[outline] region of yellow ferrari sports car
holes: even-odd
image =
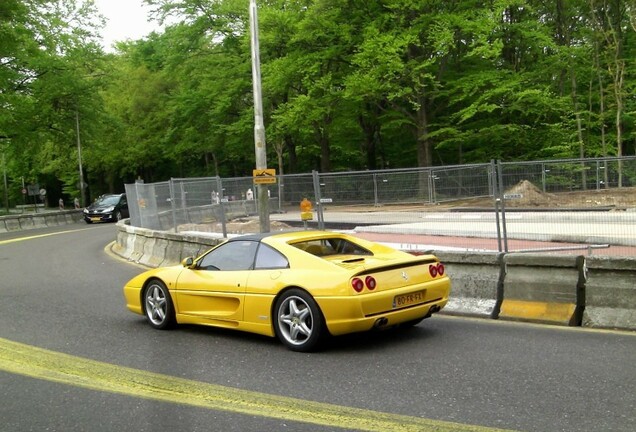
[[[414,325],[442,309],[447,303],[451,284],[442,263],[433,255],[416,256],[346,234],[324,231],[295,231],[238,236],[228,240],[196,258],[186,258],[180,265],[155,269],[145,272],[126,283],[124,293],[128,310],[145,316],[150,325],[157,329],[168,329],[177,324],[194,324],[235,329],[276,337],[292,351],[313,351],[324,337],[404,325]]]

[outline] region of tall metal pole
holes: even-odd
[[[5,154],[3,151],[2,158],[3,171],[4,187],[4,203],[6,210],[7,213],[9,213],[8,189],[7,175],[6,164]]]
[[[252,68],[253,82],[255,124],[254,129],[255,145],[256,169],[267,169],[266,149],[265,132],[263,117],[260,62],[260,58],[258,32],[258,19],[256,1],[250,0],[250,19],[251,41]],[[268,188],[266,185],[258,184],[258,209],[261,233],[270,232]]]
[[[79,204],[83,207],[87,205],[85,197],[85,187],[84,180],[82,163],[81,146],[80,132],[79,119],[79,112],[76,108],[76,131],[77,139],[78,155],[79,173],[80,187],[80,197],[81,203]]]

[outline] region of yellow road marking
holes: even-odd
[[[76,231],[81,231],[89,229],[90,228],[83,228],[81,229],[73,230],[56,232],[31,236],[23,237],[12,239],[0,241],[0,245],[12,243],[22,241],[30,240],[40,238],[57,235],[78,232]]]
[[[109,364],[27,345],[0,338],[0,370],[29,377],[95,390],[148,399],[194,406],[203,408],[326,426],[364,431],[394,432],[419,431],[452,432],[494,432],[503,430],[373,411],[303,400],[232,388]]]

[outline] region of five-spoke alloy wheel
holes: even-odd
[[[145,289],[143,295],[143,302],[145,315],[149,324],[156,329],[167,329],[173,326],[175,322],[174,307],[169,292],[164,283],[158,280],[151,280]]]
[[[274,326],[277,337],[291,350],[305,352],[310,351],[316,347],[320,341],[325,329],[323,317],[319,308],[311,296],[307,293],[299,289],[292,289],[282,294],[275,304],[275,313]]]

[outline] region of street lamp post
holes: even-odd
[[[76,129],[77,141],[78,153],[79,175],[79,182],[80,192],[81,206],[86,206],[85,191],[85,187],[84,180],[82,163],[81,146],[80,130],[79,121],[79,112],[76,108]]]
[[[5,154],[3,151],[2,158],[3,171],[4,187],[4,203],[6,210],[7,213],[9,213],[8,189],[7,172],[6,167],[6,163]]]
[[[250,0],[250,20],[251,42],[252,69],[253,83],[255,124],[254,129],[255,145],[256,169],[267,169],[266,147],[265,134],[263,116],[259,46],[258,33],[258,21],[256,1]],[[267,185],[258,184],[258,209],[261,232],[270,232],[268,192]]]

